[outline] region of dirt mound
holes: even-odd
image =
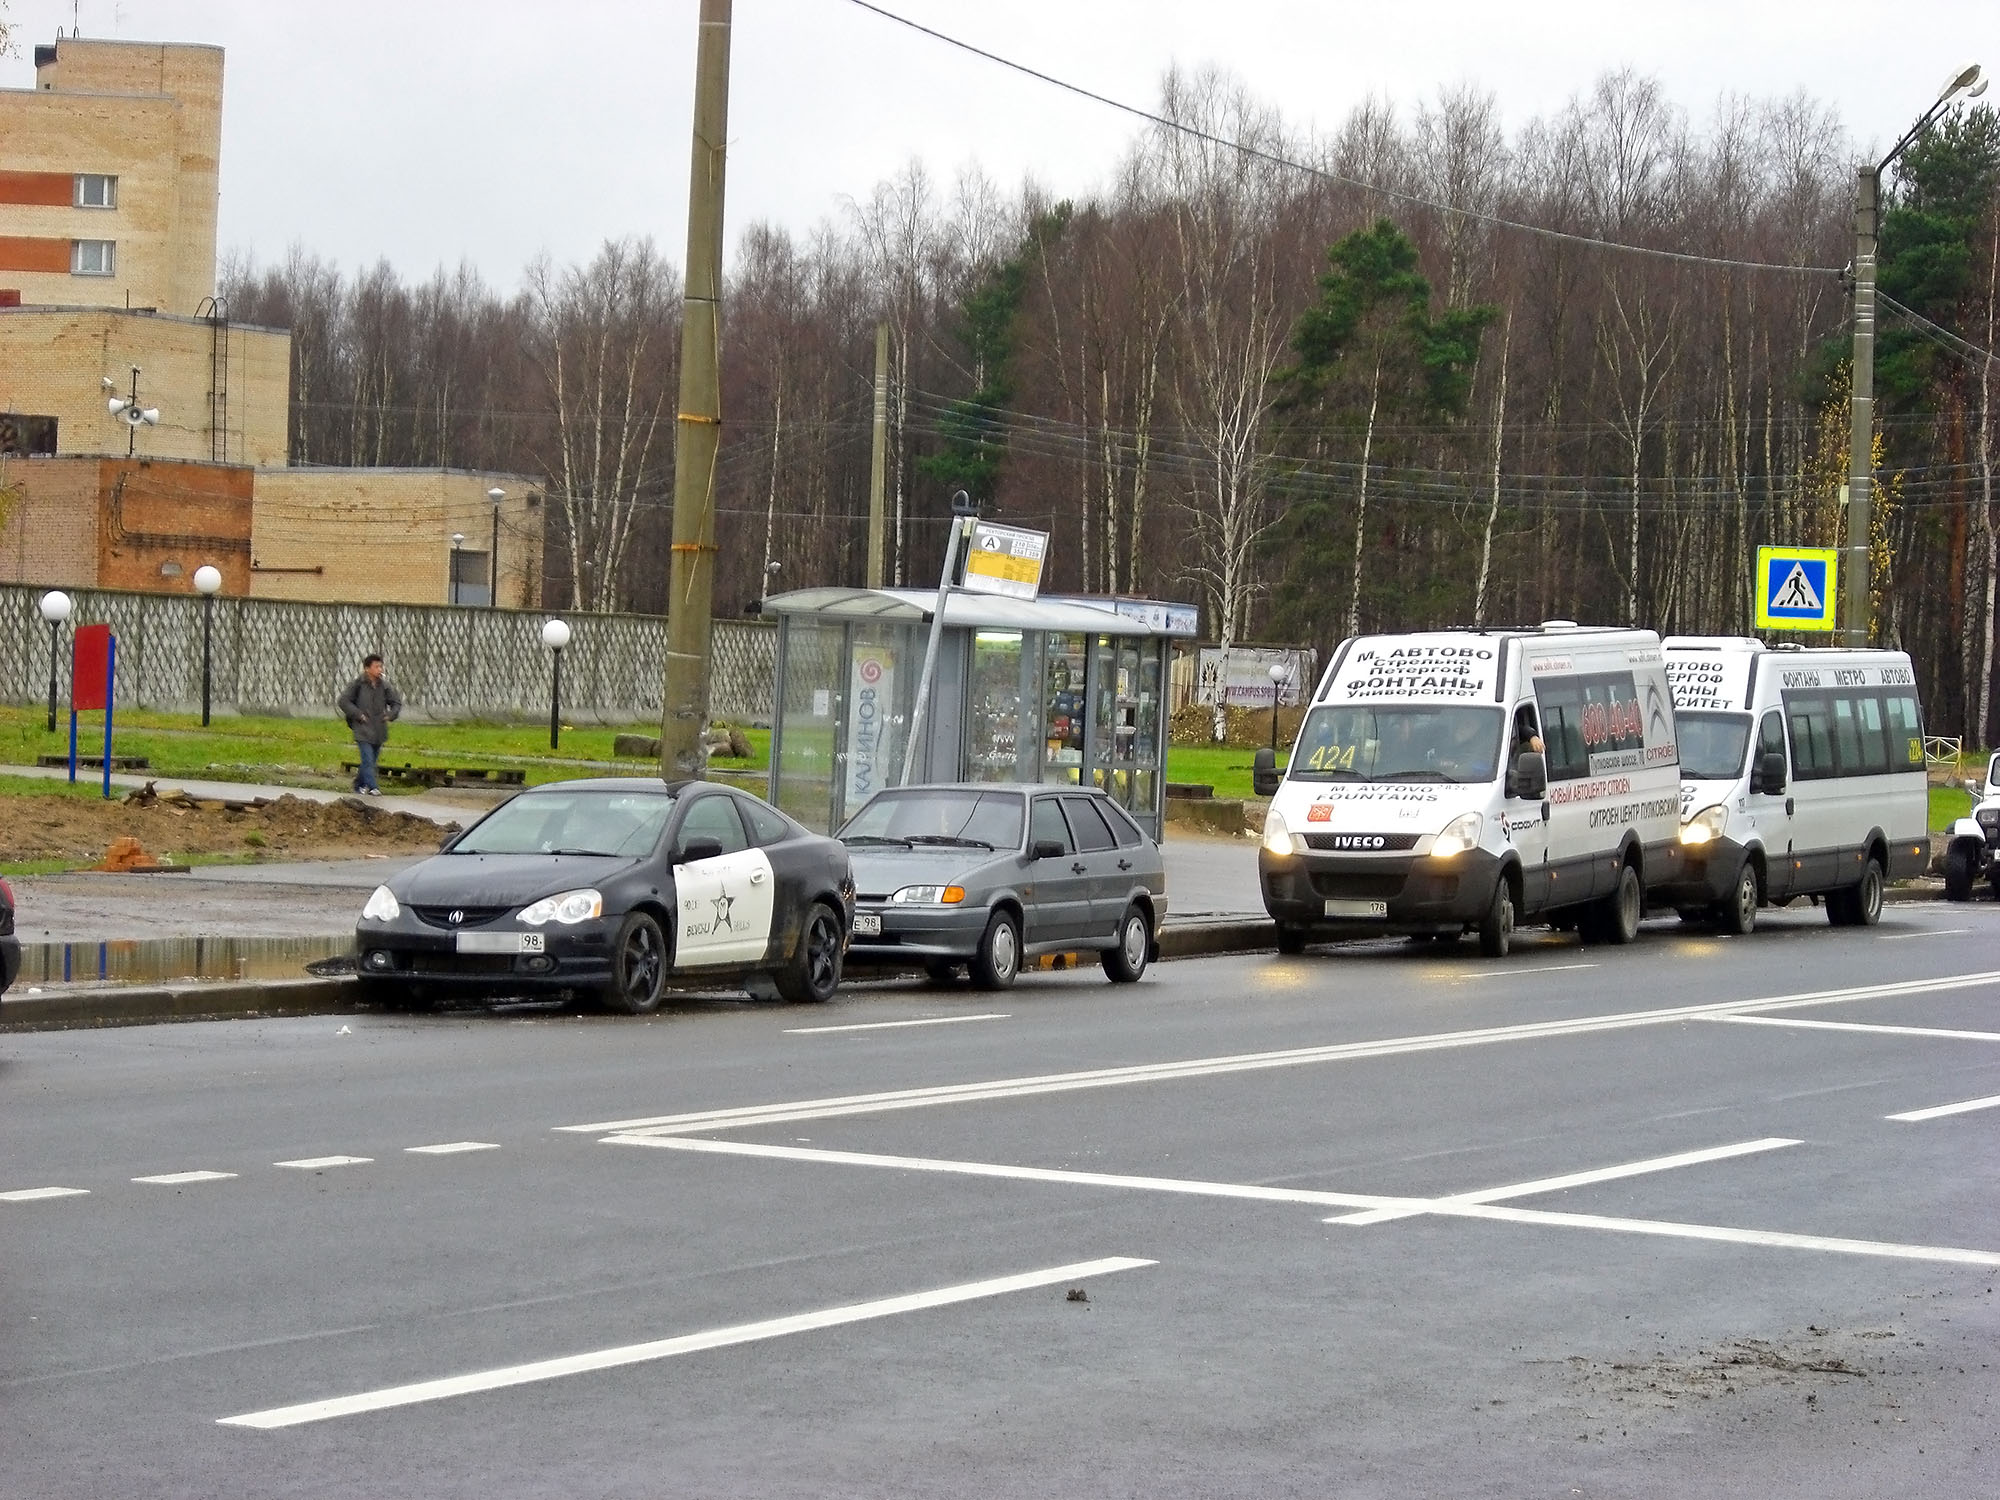
[[[178,862],[193,854],[295,859],[358,857],[366,854],[431,851],[457,825],[443,825],[357,797],[324,803],[287,795],[262,804],[230,804],[162,798],[149,802],[98,802],[63,796],[32,795],[0,799],[0,862],[62,859],[85,865],[98,863],[118,840],[130,838],[165,862]]]

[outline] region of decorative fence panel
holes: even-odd
[[[411,716],[427,719],[531,720],[547,712],[551,663],[539,636],[545,613],[424,605],[352,605],[220,597],[213,604],[212,701],[243,712],[306,716],[331,714],[334,697],[358,672],[363,655],[380,652]],[[62,631],[57,671],[61,701],[68,701],[70,627],[108,622],[118,639],[117,694],[123,706],[184,712],[199,706],[203,602],[199,597],[100,590],[70,590],[76,612]],[[564,615],[574,632],[564,662],[563,712],[570,720],[649,724],[662,717],[666,621],[653,615]],[[710,713],[717,719],[769,723],[775,667],[775,627],[764,621],[715,621]],[[43,589],[0,584],[0,702],[47,702],[51,633],[37,610]]]

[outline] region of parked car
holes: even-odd
[[[424,1002],[446,994],[579,993],[626,1014],[646,1014],[660,1007],[670,975],[770,991],[790,1001],[825,1002],[839,984],[854,892],[845,847],[813,833],[757,797],[708,783],[619,778],[555,783],[520,793],[447,842],[442,852],[393,877],[370,896],[355,930],[362,997],[392,1005]]]
[[[15,900],[11,887],[4,878],[0,878],[0,994],[4,994],[18,976],[21,960],[19,941],[15,934]]]
[[[1971,900],[1975,882],[1983,876],[1990,882],[1996,899],[2000,899],[2000,753],[1990,757],[1985,780],[1966,783],[1977,801],[1967,816],[1954,821],[1945,858],[1945,890],[1947,900],[1958,902]]]
[[[882,790],[861,807],[839,832],[853,862],[857,893],[849,965],[921,966],[935,982],[951,982],[963,966],[980,989],[1001,990],[1012,984],[1025,958],[1056,952],[1096,951],[1110,980],[1136,982],[1157,952],[1157,935],[1168,908],[1161,850],[1104,792],[1071,787],[947,784]]]

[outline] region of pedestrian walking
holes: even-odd
[[[389,723],[399,718],[403,705],[401,695],[385,677],[382,656],[372,653],[364,658],[361,676],[346,688],[336,702],[352,733],[359,753],[359,768],[352,784],[356,792],[372,796],[380,796],[376,770],[379,753],[387,738]]]

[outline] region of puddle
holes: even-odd
[[[346,934],[329,937],[195,937],[83,943],[22,943],[22,970],[13,990],[17,996],[34,987],[210,980],[306,978],[309,965],[322,965],[328,960],[351,959],[353,938]]]

